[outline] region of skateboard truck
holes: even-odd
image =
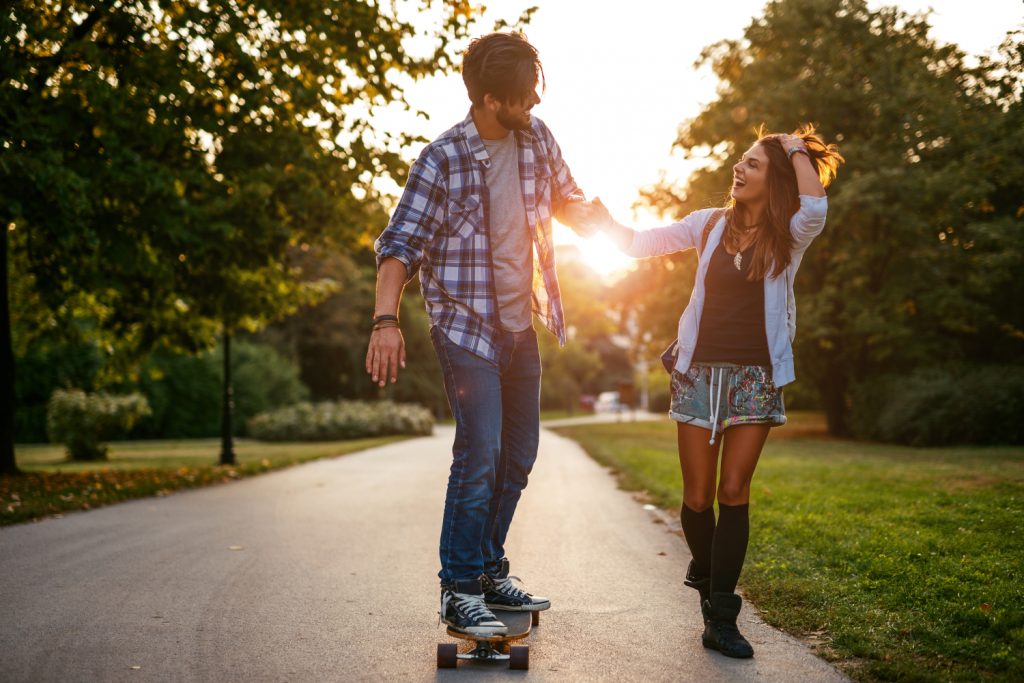
[[[447,629],[448,634],[460,639],[473,641],[474,646],[472,650],[460,653],[456,643],[439,643],[437,647],[437,668],[456,668],[459,660],[480,662],[507,661],[510,669],[525,670],[529,669],[529,646],[511,644],[528,636],[533,626],[539,623],[539,612],[508,612],[495,610],[495,614],[510,628],[507,635],[484,637],[475,636]]]

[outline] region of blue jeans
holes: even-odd
[[[431,338],[441,366],[447,396],[456,424],[453,458],[447,489],[440,542],[441,580],[445,584],[477,578],[483,573],[496,574],[504,557],[504,542],[518,502],[536,458],[539,438],[539,408],[541,367],[536,332],[531,328],[521,332],[501,332],[499,339],[499,361],[496,365],[454,344],[438,328],[432,327]]]

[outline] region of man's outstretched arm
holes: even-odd
[[[384,323],[381,327],[376,326],[371,334],[366,359],[366,370],[380,387],[384,387],[389,375],[392,383],[397,381],[399,367],[404,368],[406,359],[404,339],[397,324],[391,325]],[[407,277],[407,269],[405,264],[396,258],[386,257],[381,261],[378,273],[374,318],[385,315],[397,317],[401,297]]]

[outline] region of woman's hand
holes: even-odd
[[[625,251],[629,248],[633,241],[634,237],[634,230],[620,224],[612,218],[608,209],[601,201],[599,197],[595,197],[592,203],[595,208],[595,219],[600,230],[606,233],[618,248]]]
[[[796,176],[798,188],[798,194],[816,197],[822,197],[826,194],[815,166],[811,159],[811,156],[803,139],[795,135],[787,134],[780,136],[780,141],[783,147],[791,161]]]
[[[806,153],[807,149],[806,145],[803,139],[795,135],[789,134],[782,134],[780,141],[784,150],[790,158],[799,151]]]
[[[609,226],[615,223],[614,219],[611,217],[610,212],[600,199],[596,196],[592,202],[594,209],[592,215],[592,219],[594,223],[599,230],[607,230]]]

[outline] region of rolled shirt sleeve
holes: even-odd
[[[799,195],[800,208],[792,217],[790,223],[790,229],[794,242],[794,248],[800,250],[805,249],[823,230],[825,225],[827,209],[827,196],[817,197],[806,195]]]
[[[430,156],[428,147],[412,165],[405,189],[388,225],[374,243],[378,269],[385,258],[395,258],[403,263],[407,270],[407,279],[411,279],[419,268],[425,251],[444,221],[445,201],[447,194],[445,176]]]

